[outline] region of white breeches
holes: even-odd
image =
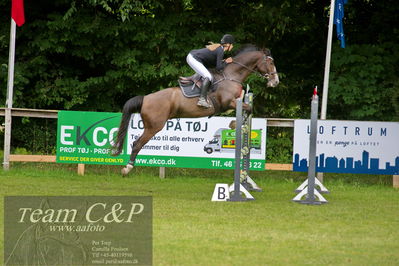
[[[200,75],[204,78],[208,78],[212,83],[213,78],[211,74],[208,70],[202,63],[198,61],[190,54],[188,54],[186,58],[186,60],[188,64],[196,73]]]

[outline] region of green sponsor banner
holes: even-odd
[[[227,129],[222,131],[222,148],[230,148],[235,149],[235,135],[236,131],[231,129]],[[251,147],[257,149],[261,149],[261,130],[251,130]]]
[[[119,125],[121,117],[120,113],[66,111],[60,111],[58,115],[57,142],[57,154],[56,159],[58,163],[72,163],[114,165],[126,165],[129,160],[132,142],[142,133],[143,125],[140,117],[136,115],[129,126],[122,154],[117,156],[111,155],[113,141],[117,135]],[[181,130],[177,127],[171,127],[172,121],[167,123],[163,131],[159,132],[143,149],[135,160],[135,165],[140,166],[196,168],[223,169],[234,169],[234,146],[218,148],[217,144],[209,140],[214,139],[215,130],[195,132],[186,132],[183,126]],[[261,152],[262,130],[254,129],[251,134],[254,154],[259,157]],[[251,158],[250,170],[265,170],[265,159]],[[235,137],[235,131],[228,129],[222,131],[222,141],[231,143]],[[197,120],[185,120],[181,119],[180,123],[189,129],[193,129]],[[211,127],[212,119],[202,121],[203,125],[210,124],[202,128]],[[220,122],[216,122],[216,130],[218,127]],[[188,143],[187,139],[191,140],[195,143]],[[217,121],[225,119],[219,117]]]
[[[127,164],[128,156],[123,154],[115,157],[111,155],[112,142],[116,135],[121,117],[120,113],[65,111],[59,111],[58,116],[57,141],[57,152],[56,161],[59,163],[72,163],[95,164],[99,164],[120,165]]]

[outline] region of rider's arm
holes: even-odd
[[[223,59],[224,53],[222,45],[221,47],[220,47],[216,49],[217,53],[216,65],[216,69],[219,70],[223,69],[226,65],[226,63]]]

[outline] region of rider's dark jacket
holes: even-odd
[[[200,62],[207,68],[215,68],[218,70],[220,70],[224,68],[226,64],[223,60],[224,52],[223,47],[221,46],[219,47],[213,51],[209,50],[208,48],[204,48],[190,51],[190,53],[196,60]]]

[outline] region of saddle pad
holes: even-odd
[[[190,83],[182,83],[179,79],[178,81],[179,85],[184,96],[188,98],[199,97],[200,95],[200,89],[194,82]],[[209,90],[208,88],[208,93],[215,91],[217,86],[214,85],[216,84],[211,84]]]
[[[200,88],[194,83],[182,84],[179,79],[179,81],[178,82],[184,96],[188,98],[191,98],[200,96]]]

